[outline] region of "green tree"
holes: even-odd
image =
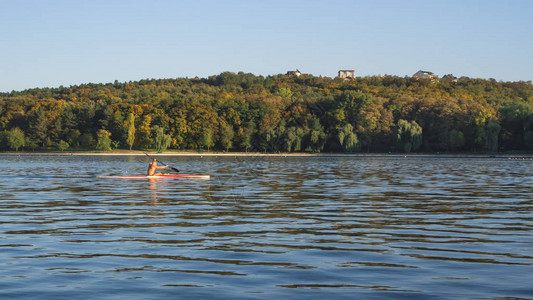
[[[80,138],[81,134],[79,130],[75,129],[71,130],[70,129],[66,136],[67,140],[67,143],[71,146],[76,147],[80,145]]]
[[[533,101],[530,103],[513,99],[513,100],[504,103],[499,110],[502,119],[498,121],[506,132],[510,132],[507,136],[503,136],[502,139],[503,144],[510,148],[518,149],[523,145],[525,132],[532,129],[533,121]]]
[[[288,152],[301,151],[301,147],[304,136],[304,132],[302,128],[298,127],[289,127],[286,132],[286,139],[285,141],[286,145],[285,150]]]
[[[112,142],[110,137],[111,133],[108,131],[104,129],[100,129],[97,133],[97,141],[96,150],[106,151],[110,151]]]
[[[320,123],[319,118],[313,117],[309,122],[309,130],[308,134],[306,151],[316,152],[320,152],[323,148],[326,141],[326,135],[323,127]]]
[[[455,129],[454,129],[450,131],[449,136],[449,145],[452,151],[454,151],[463,147],[465,143],[464,140],[464,135],[462,132]]]
[[[400,119],[397,124],[397,146],[398,150],[408,153],[412,151],[416,151],[422,144],[422,128],[414,121],[410,122],[402,119]]]
[[[220,141],[222,146],[228,151],[232,146],[234,134],[233,128],[226,123],[222,123],[220,135]]]
[[[361,109],[373,103],[373,96],[364,93],[360,90],[355,91],[351,90],[347,90],[342,93],[338,98],[338,102],[341,109],[347,121],[354,126],[357,124],[358,116]]]
[[[486,147],[486,137],[485,130],[483,125],[475,125],[473,128],[474,146],[477,147],[482,148]]]
[[[25,145],[25,137],[24,133],[20,128],[16,127],[7,132],[7,137],[6,135],[8,145],[9,147],[18,151],[19,148]]]
[[[44,110],[40,108],[36,110],[32,110],[28,116],[28,134],[33,141],[38,144],[40,143],[44,149],[46,145],[47,133],[47,121]]]
[[[160,152],[164,151],[170,146],[171,140],[171,136],[164,133],[164,129],[163,128],[156,125],[157,126],[154,126],[152,130],[154,138],[153,139],[153,143],[156,150]]]
[[[66,131],[74,129],[78,124],[76,120],[76,116],[73,111],[72,109],[72,105],[67,105],[62,111],[60,116],[63,126],[63,130],[67,130]]]
[[[117,137],[117,141],[120,145],[121,142],[125,147],[127,145],[126,140],[127,134],[128,133],[124,134],[124,117],[121,111],[119,110],[118,110],[113,113],[113,115],[111,119],[110,131],[112,134],[112,136]]]
[[[293,95],[293,92],[289,89],[291,88],[280,88],[277,92],[276,90],[276,95],[277,95],[285,99],[291,99]]]
[[[252,137],[254,132],[254,128],[253,123],[248,124],[244,129],[243,134],[241,140],[240,146],[245,149],[246,153],[252,146]]]
[[[344,151],[353,152],[355,151],[357,147],[358,141],[357,135],[355,133],[351,124],[347,124],[341,128],[338,133],[338,137],[339,143],[342,147]]]
[[[62,152],[70,147],[70,145],[65,141],[63,140],[61,140],[56,144],[56,148],[60,151]]]
[[[130,152],[131,150],[135,140],[135,133],[136,131],[134,121],[135,123],[135,115],[131,112],[128,116],[125,127],[126,129],[126,143],[129,147]]]
[[[94,143],[94,139],[92,134],[88,133],[83,133],[79,138],[80,143],[81,147],[86,148],[90,148],[92,147]]]
[[[201,138],[201,146],[207,148],[207,150],[208,152],[210,148],[214,146],[213,133],[213,132],[210,128],[206,128],[202,133]]]
[[[25,139],[24,145],[27,149],[28,148],[32,149],[33,152],[38,146],[34,140],[26,136]]]
[[[486,132],[487,150],[491,153],[499,152],[498,151],[498,136],[500,132],[501,128],[501,126],[500,125],[492,121],[487,124]]]
[[[138,145],[142,148],[149,148],[153,145],[151,125],[152,123],[152,119],[151,115],[144,115],[141,120],[140,124],[137,128],[136,132],[137,136],[137,141]]]
[[[170,135],[164,133],[163,138],[161,145],[161,149],[160,147],[159,151],[166,151],[171,144],[172,139]]]

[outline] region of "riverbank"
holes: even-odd
[[[494,155],[484,154],[459,153],[453,154],[442,154],[436,153],[432,154],[424,153],[411,153],[407,154],[403,153],[273,153],[251,152],[214,152],[192,151],[178,151],[156,152],[140,151],[117,150],[113,151],[70,151],[58,152],[54,151],[38,152],[0,152],[0,155],[13,156],[144,156],[147,154],[151,156],[177,156],[218,157],[402,157],[406,158],[408,157],[431,158],[435,157],[446,158],[516,158],[533,159],[533,153],[529,154],[498,154]]]

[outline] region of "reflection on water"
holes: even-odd
[[[0,296],[5,297],[37,298],[94,296],[106,298],[133,296],[139,298],[160,298],[169,296],[223,298],[301,298],[305,297],[418,298],[533,298],[533,263],[533,170],[531,162],[487,159],[369,158],[194,158],[166,157],[164,161],[192,174],[210,174],[212,180],[156,179],[103,179],[95,175],[143,174],[147,163],[143,157],[94,157],[0,156],[5,172],[0,179]]]

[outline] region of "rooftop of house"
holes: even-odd
[[[457,77],[456,77],[452,74],[447,74],[443,76],[442,75],[442,79],[445,79],[446,80],[455,82],[458,81]]]

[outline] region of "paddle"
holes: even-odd
[[[179,172],[181,171],[176,168],[170,166],[159,160],[154,158],[146,153],[143,153],[147,156],[152,159],[154,159],[163,165],[168,167],[176,172],[180,173]]]

